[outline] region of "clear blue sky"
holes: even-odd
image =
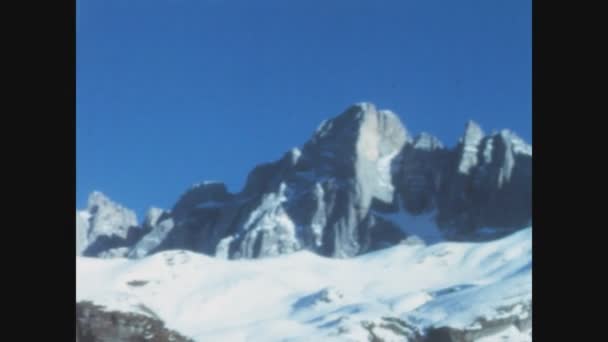
[[[235,192],[240,190],[250,169],[258,163],[275,160],[291,147],[303,144],[322,120],[336,115],[354,102],[369,101],[398,113],[410,132],[432,132],[448,146],[454,146],[468,119],[476,120],[486,130],[509,128],[531,142],[531,1],[513,0],[364,0],[77,0],[77,130],[76,135],[77,205],[84,208],[88,194],[97,189],[126,206],[136,210],[140,219],[150,205],[170,208],[184,190],[192,184],[204,180],[222,180]]]

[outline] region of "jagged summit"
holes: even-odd
[[[118,210],[129,210],[120,204],[114,201],[102,192],[98,190],[93,190],[90,194],[87,199],[87,205],[86,209],[90,211],[97,209],[101,209],[112,208]]]
[[[339,115],[331,119],[323,121],[317,129],[311,140],[315,141],[332,134],[342,135],[346,135],[349,130],[355,137],[359,130],[367,125],[372,125],[378,129],[378,133],[389,132],[396,130],[405,132],[405,128],[396,114],[389,110],[378,110],[374,104],[367,102],[352,105]]]
[[[460,162],[458,168],[459,172],[463,174],[469,174],[470,170],[478,163],[478,146],[485,134],[479,125],[470,119],[466,124],[465,131],[460,143],[461,147],[460,158]]]
[[[89,208],[98,207],[100,211],[87,210],[82,219],[105,222],[101,235],[121,238],[120,243],[111,244],[115,254],[139,257],[170,249],[185,249],[225,258],[257,258],[290,253],[302,249],[333,257],[349,257],[393,245],[413,235],[438,237],[455,240],[480,240],[498,237],[528,225],[531,220],[531,147],[515,134],[505,130],[486,135],[479,125],[471,120],[466,123],[463,136],[455,147],[447,149],[439,139],[425,132],[412,137],[397,115],[389,110],[379,110],[373,103],[363,102],[351,106],[337,116],[324,121],[303,145],[290,149],[278,160],[256,166],[249,174],[242,190],[232,194],[222,182],[202,182],[188,189],[170,210],[153,209],[136,231],[128,227],[136,223],[135,216],[97,192],[91,195]],[[141,237],[129,245],[126,241],[136,235]],[[108,253],[103,248],[95,253]],[[100,218],[115,215],[114,219]]]
[[[86,212],[88,213],[88,219],[91,225],[89,229],[89,234],[90,238],[95,238],[100,235],[114,234],[124,238],[127,235],[127,228],[138,225],[136,214],[130,210],[113,201],[100,191],[95,191],[90,194],[88,199]]]
[[[105,205],[111,203],[110,199],[105,195],[101,192],[96,190],[89,195],[87,202],[87,208],[91,208],[97,205]]]
[[[476,122],[472,120],[468,120],[465,125],[465,129],[463,138],[465,141],[470,140],[480,139],[481,137],[485,135],[485,134],[480,125]]]
[[[426,150],[430,150],[443,149],[444,147],[443,143],[439,139],[432,135],[426,132],[422,132],[415,137],[413,141],[413,147],[417,149]]]
[[[76,248],[77,254],[90,255],[111,254],[111,256],[118,255],[124,255],[130,245],[136,239],[140,238],[143,232],[139,225],[135,212],[124,207],[113,201],[100,191],[95,191],[90,194],[87,203],[87,209],[77,212],[76,224],[77,246]],[[122,247],[121,252],[116,249]]]

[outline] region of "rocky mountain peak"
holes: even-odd
[[[440,140],[434,136],[426,132],[422,132],[415,137],[412,144],[415,149],[424,150],[430,151],[438,149],[442,149],[445,147]]]
[[[77,254],[82,253],[86,255],[98,255],[98,252],[107,252],[111,249],[124,246],[128,240],[139,238],[143,231],[139,226],[135,212],[124,207],[113,201],[103,193],[98,191],[94,191],[90,195],[87,202],[87,209],[77,212],[76,231],[77,229]],[[124,254],[125,250],[118,254]]]
[[[89,197],[86,211],[88,212],[90,224],[89,231],[89,238],[95,238],[101,235],[116,235],[122,238],[126,238],[128,228],[139,225],[134,211],[128,209],[113,201],[109,197],[98,191],[93,191]]]
[[[464,134],[461,140],[460,159],[458,167],[458,171],[463,174],[469,174],[470,170],[478,163],[478,151],[479,145],[485,134],[479,125],[470,119],[466,124]]]
[[[465,129],[463,137],[463,142],[466,146],[466,144],[476,144],[482,139],[485,134],[479,124],[472,120],[468,120],[465,125]]]
[[[321,144],[333,142],[339,138],[349,138],[344,142],[352,147],[359,141],[380,140],[387,139],[398,143],[406,138],[407,133],[405,128],[396,114],[389,110],[377,110],[374,104],[368,103],[359,103],[348,108],[341,114],[331,119],[323,121],[311,139],[311,144]]]
[[[106,195],[99,191],[93,191],[89,196],[87,202],[87,208],[89,211],[94,209],[96,207],[102,207],[115,205]]]
[[[227,258],[259,258],[289,253],[304,249],[330,257],[349,257],[395,244],[412,235],[457,240],[485,239],[526,227],[531,220],[531,147],[507,129],[487,136],[478,124],[472,121],[466,122],[464,134],[455,148],[446,148],[439,139],[427,133],[421,133],[412,139],[398,116],[389,110],[378,110],[374,104],[364,102],[349,107],[339,115],[324,121],[303,146],[289,150],[277,160],[258,165],[249,174],[241,192],[231,194],[222,182],[205,182],[197,184],[184,193],[170,211],[151,210],[139,230],[124,227],[135,225],[135,217],[100,193],[94,193],[89,200],[89,208],[78,222],[87,221],[86,231],[101,231],[105,239],[114,236],[120,238],[112,243],[97,244],[99,248],[113,246],[115,254],[124,255],[124,247],[129,246],[128,257],[141,257],[163,250],[184,249]],[[126,244],[139,235],[138,231],[147,234],[133,243]],[[85,244],[95,243],[89,239]]]
[[[172,214],[177,217],[178,217],[197,207],[204,207],[215,206],[228,200],[232,197],[224,183],[215,181],[207,181],[202,183],[197,184],[190,188],[187,192],[183,194],[174,206],[172,210]]]
[[[407,140],[407,131],[396,114],[388,110],[377,110],[372,103],[360,103],[350,107],[339,115],[322,123],[313,136],[303,147],[303,156],[307,158],[326,165],[333,175],[345,178],[355,178],[365,167],[371,171],[372,166],[367,164],[385,163],[398,153]],[[364,178],[367,172],[363,172]]]

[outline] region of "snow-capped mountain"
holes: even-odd
[[[90,196],[87,208],[76,212],[77,310],[77,342],[146,340],[151,341],[370,341],[451,342],[531,341],[532,271],[531,146],[507,129],[487,135],[474,121],[466,122],[461,140],[451,149],[429,133],[411,134],[393,111],[379,110],[371,103],[361,103],[322,123],[304,145],[288,150],[279,160],[258,165],[250,172],[243,190],[231,194],[223,183],[204,181],[185,191],[171,209],[151,208],[140,224],[134,213],[96,191]]]
[[[92,256],[126,256],[136,258],[166,250],[183,249],[229,259],[266,257],[306,250],[329,257],[350,257],[396,244],[414,233],[427,241],[448,240],[485,240],[499,237],[531,225],[531,147],[507,129],[487,136],[475,122],[467,122],[462,140],[453,148],[447,148],[436,138],[426,133],[411,136],[396,114],[387,110],[378,110],[371,103],[361,103],[351,107],[337,117],[324,121],[301,148],[293,148],[277,161],[259,165],[250,172],[245,186],[240,193],[230,193],[222,182],[203,182],[186,191],[170,210],[152,209],[144,223],[137,227],[133,213],[114,204],[98,193],[93,193],[87,210],[77,215],[80,222],[77,231],[80,241],[77,254]]]

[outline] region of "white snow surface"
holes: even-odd
[[[499,315],[497,308],[513,305],[517,314],[517,303],[531,303],[531,227],[498,240],[480,243],[440,242],[430,246],[416,245],[400,245],[349,259],[329,259],[305,251],[269,258],[254,260],[226,260],[184,251],[167,251],[140,259],[97,259],[77,256],[77,301],[88,300],[112,310],[136,312],[143,314],[150,310],[164,321],[169,328],[201,341],[368,341],[368,335],[361,325],[362,321],[376,321],[382,317],[396,317],[415,323],[420,327],[436,326],[469,327],[479,317],[491,318]],[[503,340],[502,335],[512,341],[530,341],[530,334],[508,329],[493,337],[485,338],[486,342]]]

